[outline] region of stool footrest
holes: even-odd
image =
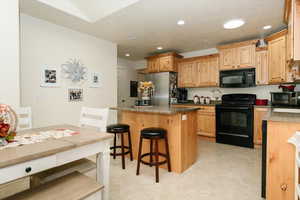
[[[113,154],[115,153],[110,153],[111,156],[119,156],[126,155],[130,153],[130,150],[127,151],[123,153],[119,153]],[[114,146],[116,147],[110,147],[111,150],[115,149],[119,149],[123,148],[120,146]],[[131,149],[127,146],[124,146],[124,149]]]
[[[157,164],[154,160],[154,162],[148,162],[143,160],[144,157],[151,156],[151,153],[146,153],[141,155],[141,160],[140,162],[146,165],[153,166],[155,166]],[[159,156],[166,158],[166,160],[158,162],[158,165],[162,165],[167,163],[167,156],[165,154],[161,153],[159,153]],[[156,155],[156,153],[152,153],[152,156],[155,157]]]

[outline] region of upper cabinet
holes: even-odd
[[[219,74],[219,54],[215,54],[213,55],[198,57],[191,58],[181,59],[178,65],[178,87],[182,87],[181,88],[185,87],[189,88],[190,87],[209,87],[218,86]]]
[[[268,37],[266,39],[268,42],[268,57],[269,83],[272,84],[277,84],[285,82],[287,82],[287,75],[286,54],[286,44],[287,30],[283,30]]]
[[[300,61],[300,1],[298,0],[286,0],[285,11],[285,20],[288,25],[287,44],[287,59],[288,63],[292,63],[294,61]]]
[[[163,53],[165,54],[161,54],[153,56],[147,57],[147,69],[148,73],[167,72],[176,72],[177,70],[177,60],[183,57],[175,53]]]
[[[269,80],[268,73],[269,75],[268,68],[268,53],[267,49],[263,49],[256,52],[256,84],[259,85],[267,85],[269,81]]]
[[[229,70],[247,68],[255,67],[255,46],[257,42],[257,40],[250,40],[252,41],[247,41],[243,42],[220,46],[218,48],[220,52],[220,70]]]

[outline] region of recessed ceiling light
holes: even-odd
[[[160,46],[156,48],[159,50],[162,50],[163,48],[164,47]]]
[[[128,53],[125,54],[126,57],[130,57],[130,54]]]
[[[233,29],[238,28],[244,25],[245,23],[245,21],[241,19],[233,19],[235,20],[231,20],[225,23],[223,26],[225,29]]]
[[[267,30],[272,28],[272,26],[271,25],[267,25],[262,28],[265,30]]]
[[[180,26],[181,26],[185,24],[185,21],[184,20],[180,20],[176,23]]]

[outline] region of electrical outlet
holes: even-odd
[[[187,120],[187,115],[182,115],[182,119],[183,121]]]

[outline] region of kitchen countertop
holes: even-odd
[[[222,101],[211,101],[211,103],[209,104],[196,104],[191,100],[187,101],[189,102],[183,103],[174,103],[170,105],[176,105],[191,106],[214,106],[222,103],[220,102]]]
[[[272,108],[267,114],[263,119],[263,120],[279,122],[287,122],[296,123],[300,123],[300,113],[295,113],[279,112],[274,112]]]
[[[185,112],[189,112],[198,110],[198,108],[177,108],[165,106],[144,106],[146,107],[140,106],[133,106],[129,107],[114,107],[109,109],[116,110],[126,111],[141,112],[149,113],[166,114],[175,114]]]

